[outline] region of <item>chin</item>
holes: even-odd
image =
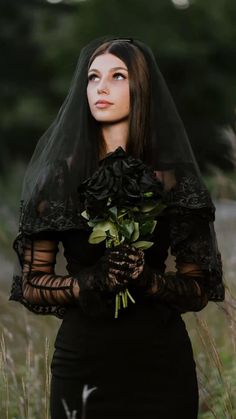
[[[110,123],[117,123],[126,120],[128,117],[128,115],[120,115],[116,116],[108,115],[98,115],[94,114],[93,116],[94,118],[97,122]]]

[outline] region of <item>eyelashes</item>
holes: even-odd
[[[123,78],[121,79],[126,79],[127,77],[122,73],[117,73],[119,72],[115,73],[114,73],[113,77],[117,76],[121,76]]]
[[[88,81],[92,81],[94,77],[98,77],[97,76],[96,74],[90,74],[88,77]]]
[[[113,74],[112,78],[117,78],[117,76],[121,76],[123,80],[124,79],[128,78],[123,74],[123,73],[117,72]],[[96,78],[99,77],[97,74],[93,73],[94,74],[90,74],[88,77],[88,81],[93,81],[95,77]]]

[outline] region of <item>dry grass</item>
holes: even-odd
[[[0,419],[49,419],[50,360],[52,353],[52,345],[58,325],[56,319],[42,319],[27,313],[23,307],[16,307],[17,305],[13,303],[6,302],[6,297],[3,292],[1,295],[1,316],[0,357]],[[9,305],[7,315],[4,309]]]
[[[0,418],[5,419],[49,419],[50,361],[53,349],[53,343],[59,324],[59,320],[39,317],[29,313],[22,307],[18,307],[13,303],[8,303],[10,307],[7,316],[4,308],[7,304],[3,304],[4,294],[1,294],[1,303],[0,374]],[[217,305],[211,302],[206,309],[199,313],[190,313],[183,315],[192,341],[197,370],[200,393],[200,411],[199,418],[204,419],[212,418],[223,419],[236,418],[236,366],[235,362],[236,348],[236,303],[227,290],[227,300],[224,304]]]
[[[213,418],[221,419],[226,418],[236,418],[236,375],[235,352],[236,335],[235,322],[235,308],[232,314],[229,294],[227,293],[225,303],[211,307],[201,313],[187,314],[186,322],[192,341],[197,370],[200,394],[200,418],[204,419]]]
[[[235,207],[228,212],[229,206],[227,202],[218,205],[219,220],[216,226],[219,243],[224,263],[225,281],[227,285],[226,302],[218,304],[211,303],[202,311],[198,313],[188,313],[183,316],[191,338],[197,369],[200,393],[200,408],[199,419],[236,419],[236,413],[236,290],[236,286],[234,282],[236,267],[235,247],[236,215]],[[0,296],[0,419],[49,419],[50,362],[53,350],[53,343],[61,321],[49,316],[36,316],[30,313],[18,304],[7,300],[9,285],[2,281]]]

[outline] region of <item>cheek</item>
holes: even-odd
[[[128,109],[130,108],[130,94],[129,89],[125,89],[123,95],[123,102],[124,106]]]
[[[114,96],[116,99],[116,104],[123,109],[129,109],[130,105],[130,97],[129,88],[126,87],[128,86],[121,86],[123,87],[118,87],[114,95]]]

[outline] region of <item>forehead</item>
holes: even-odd
[[[127,67],[125,63],[119,58],[116,56],[110,53],[105,53],[96,57],[91,64],[89,71],[94,70],[92,69],[101,70],[108,70],[117,67],[121,67],[127,69]]]

